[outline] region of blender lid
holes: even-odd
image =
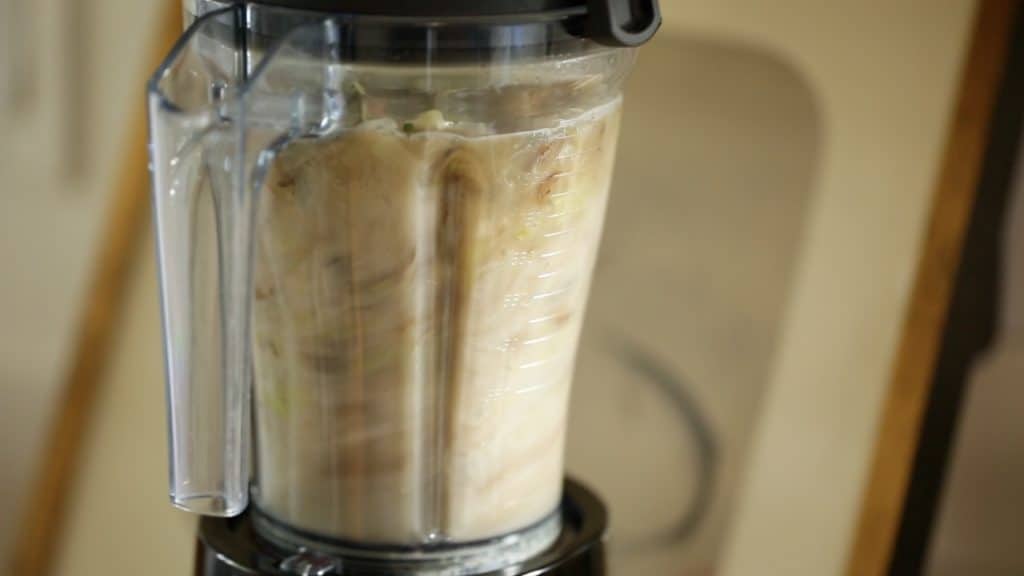
[[[451,20],[511,20],[548,15],[555,17],[583,17],[581,35],[605,45],[625,47],[642,45],[652,37],[662,23],[658,0],[398,0],[249,0],[250,2],[304,10],[338,13],[356,16],[376,16],[393,18],[436,19],[439,24]]]

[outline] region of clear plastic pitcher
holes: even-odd
[[[557,537],[567,405],[576,348],[608,195],[621,107],[621,88],[638,46],[656,30],[660,18],[654,3],[593,1],[391,2],[317,0],[234,3],[185,2],[190,27],[150,83],[151,148],[168,385],[171,501],[180,508],[207,515],[233,516],[247,508],[251,493],[260,532],[278,542],[346,551],[413,551],[420,556],[496,545],[511,557],[535,553]]]

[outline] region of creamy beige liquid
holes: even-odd
[[[562,459],[570,382],[591,272],[599,242],[613,160],[620,105],[617,100],[546,129],[501,135],[472,136],[434,117],[427,128],[373,120],[340,136],[292,143],[279,154],[263,194],[256,255],[253,331],[254,340],[257,504],[266,512],[293,526],[324,535],[358,541],[409,544],[441,539],[463,542],[507,533],[537,522],[557,508],[562,486]]]

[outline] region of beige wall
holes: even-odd
[[[796,0],[784,2],[670,0],[665,3],[669,26],[698,33],[742,40],[784,55],[806,76],[821,105],[825,134],[813,213],[804,232],[804,252],[789,302],[784,330],[724,566],[725,574],[840,575],[853,529],[893,349],[908,294],[932,185],[975,3],[966,0],[829,2]]]
[[[735,42],[692,35],[667,27],[643,52],[628,84],[611,200],[577,363],[571,410],[567,456],[568,469],[599,491],[614,517],[607,555],[614,574],[706,573],[716,563],[743,475],[750,441],[776,352],[783,314],[799,256],[801,235],[812,202],[823,134],[816,99],[803,78],[776,55]]]
[[[142,80],[148,33],[154,28],[155,3],[142,0],[90,0],[87,38],[88,84],[73,86],[63,67],[70,47],[66,31],[68,12],[60,2],[0,0],[6,9],[18,4],[30,20],[3,23],[21,28],[25,52],[13,55],[35,70],[29,100],[20,108],[8,108],[0,98],[0,280],[0,434],[5,440],[0,445],[0,551],[4,550],[13,532],[21,492],[32,473],[38,446],[71,350],[74,322],[78,317],[118,161],[121,154],[129,104],[143,97]],[[64,135],[70,99],[83,99],[90,141],[85,153],[88,168],[76,178],[67,174]]]

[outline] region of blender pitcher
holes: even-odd
[[[585,488],[563,480],[562,455],[574,358],[606,204],[621,109],[621,89],[638,45],[651,38],[660,21],[656,0],[413,1],[409,0],[185,0],[187,31],[149,83],[152,170],[168,386],[171,502],[184,510],[232,520],[203,520],[202,540],[210,550],[207,574],[521,574],[532,562],[557,567],[602,536],[605,511]]]

